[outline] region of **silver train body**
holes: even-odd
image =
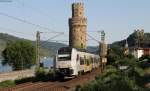
[[[96,68],[98,68],[100,64],[100,59],[99,55],[94,54],[81,51],[77,50],[78,49],[67,47],[63,47],[65,48],[60,48],[57,53],[55,63],[54,61],[54,66],[58,73],[59,72],[61,75],[66,76],[78,76],[79,74],[89,72]]]

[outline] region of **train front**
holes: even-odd
[[[56,71],[60,74],[58,75],[67,76],[71,76],[75,73],[74,72],[72,65],[72,59],[71,61],[72,57],[71,54],[72,56],[72,48],[66,47],[62,48],[60,48],[57,53],[55,65]]]

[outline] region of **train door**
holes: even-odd
[[[80,58],[79,54],[77,54],[76,63],[77,74],[79,75],[80,67]]]

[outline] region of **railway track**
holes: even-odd
[[[88,73],[85,75],[80,76],[73,79],[67,80],[58,81],[54,82],[38,82],[34,83],[30,82],[18,85],[14,87],[8,88],[1,90],[0,91],[71,91],[75,89],[76,85],[83,85],[88,82],[94,79],[96,75],[100,74],[100,69],[95,69],[97,70],[92,71],[94,72]]]

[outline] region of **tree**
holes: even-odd
[[[145,69],[150,67],[150,55],[143,55],[140,59],[139,57],[140,66]]]
[[[117,61],[118,59],[122,59],[120,58],[124,57],[123,52],[123,48],[120,46],[116,45],[111,45],[109,50],[108,48],[108,53],[107,57],[108,63],[106,64],[114,64],[116,60]]]
[[[36,63],[35,56],[35,48],[30,41],[15,41],[17,42],[13,42],[7,43],[7,45],[5,49],[2,53],[2,55],[4,59],[2,62],[3,65],[7,65],[6,64],[10,65],[13,69],[14,70],[18,70],[25,69],[29,68]]]

